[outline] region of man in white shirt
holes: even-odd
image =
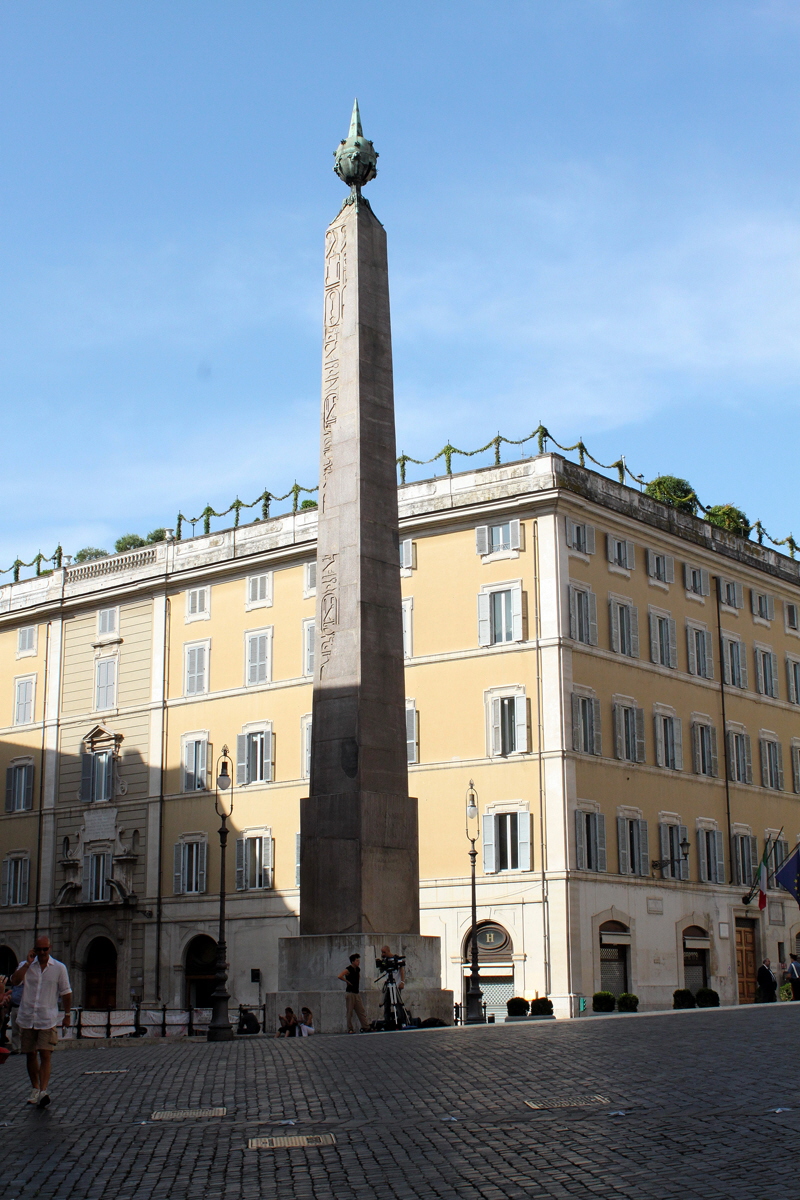
[[[27,1068],[32,1087],[28,1102],[44,1109],[50,1102],[48,1091],[52,1050],[58,1045],[58,1002],[60,997],[64,1010],[62,1028],[69,1028],[72,993],[67,971],[65,965],[50,956],[50,939],[42,935],[36,941],[25,962],[20,963],[12,978],[12,985],[24,984],[17,1019],[21,1040],[21,1048],[27,1059]]]

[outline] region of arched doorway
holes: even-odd
[[[86,952],[85,982],[85,1007],[89,1009],[115,1008],[117,997],[117,951],[109,938],[101,936],[93,939]]]
[[[630,928],[617,920],[609,920],[600,925],[600,944],[601,990],[611,992],[616,996],[629,991],[629,949],[631,941]]]
[[[708,956],[710,941],[707,931],[701,927],[693,925],[684,929],[683,938],[684,987],[696,995],[699,988],[707,986],[708,976]]]
[[[509,934],[502,926],[493,922],[486,922],[478,925],[477,932],[478,955],[480,970],[480,983],[487,1014],[505,1017],[507,1013],[506,1003],[514,994],[513,944]],[[469,983],[469,965],[471,961],[471,930],[465,939],[463,956],[464,970],[463,1000],[466,1004],[466,994]]]
[[[18,961],[17,956],[11,948],[6,945],[0,946],[0,975],[4,975],[8,977],[15,972],[18,966]]]
[[[198,935],[191,940],[186,950],[185,967],[185,1003],[188,1008],[207,1008],[211,1006],[211,997],[216,987],[215,972],[217,944],[209,935]]]

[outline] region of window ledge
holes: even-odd
[[[722,603],[720,605],[720,611],[726,614],[734,616],[738,618],[740,610],[735,607]]]
[[[648,578],[648,584],[653,587],[657,588],[665,592],[669,593],[669,584],[664,581],[659,580],[652,578]]]
[[[118,635],[105,637],[91,643],[94,649],[100,649],[115,645],[123,644],[123,638]]]
[[[687,590],[685,592],[686,599],[690,601],[696,602],[702,605],[705,605],[705,597],[691,591]]]
[[[205,612],[205,613],[185,615],[185,624],[194,623],[194,622],[210,620],[210,612]]]
[[[791,628],[787,626],[785,629],[785,633],[790,636],[800,639],[800,630],[796,630]]]
[[[621,567],[616,564],[608,563],[608,571],[612,573],[617,574],[627,579],[631,579],[631,574],[629,569]]]
[[[769,629],[771,628],[771,622],[768,620],[754,614],[753,619],[754,624],[760,625]]]
[[[488,564],[493,562],[502,560],[515,559],[519,558],[520,552],[518,549],[507,549],[492,552],[481,556],[483,564]],[[412,572],[409,569],[409,574]]]
[[[567,557],[576,559],[590,566],[590,557],[585,553],[572,549],[570,549]]]

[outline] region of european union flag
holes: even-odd
[[[800,845],[792,853],[775,873],[774,877],[777,883],[794,896],[800,905]]]

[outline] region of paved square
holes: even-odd
[[[4,1200],[94,1200],[261,1198],[363,1200],[384,1195],[398,1198],[611,1197],[701,1200],[794,1200],[800,1193],[796,1177],[800,1124],[800,1083],[796,1067],[800,1030],[800,1005],[783,1004],[736,1011],[699,1012],[403,1033],[282,1040],[256,1038],[223,1045],[173,1043],[65,1050],[54,1057],[51,1107],[42,1113],[25,1104],[28,1088],[22,1057],[11,1057],[2,1072],[3,1190]],[[152,1121],[152,1113],[223,1109],[225,1114]],[[309,1139],[307,1144],[250,1149],[251,1139]]]

